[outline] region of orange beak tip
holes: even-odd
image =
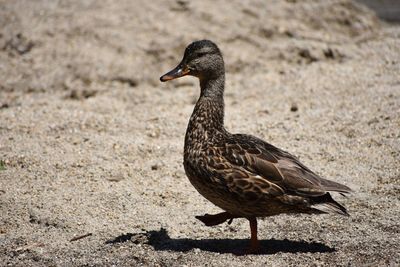
[[[160,81],[163,82],[165,82],[171,80],[172,78],[166,75],[164,75],[160,77]]]
[[[189,74],[190,70],[188,69],[183,69],[179,66],[174,69],[160,77],[160,81],[163,82],[164,82],[178,78],[182,77]]]

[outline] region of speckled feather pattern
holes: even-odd
[[[229,213],[239,216],[254,216],[261,217],[275,215],[281,213],[294,213],[298,212],[311,213],[322,213],[312,208],[313,198],[326,194],[326,188],[330,188],[336,191],[349,192],[349,188],[321,178],[304,166],[294,157],[287,153],[252,136],[236,134],[231,134],[222,127],[219,121],[223,120],[223,112],[221,104],[214,99],[204,97],[199,100],[191,117],[185,139],[184,160],[184,165],[186,173],[194,187],[207,199]]]
[[[254,136],[241,134],[231,134],[224,127],[224,65],[221,53],[215,45],[208,41],[201,41],[190,44],[182,61],[200,80],[201,93],[189,122],[185,138],[184,155],[184,168],[190,181],[200,194],[217,206],[233,215],[240,217],[262,217],[276,215],[282,213],[317,213],[332,212],[347,215],[346,209],[334,200],[328,192],[333,191],[344,193],[349,193],[352,189],[338,183],[321,178],[289,153],[277,148]]]

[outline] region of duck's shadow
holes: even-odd
[[[157,251],[169,251],[186,252],[196,248],[205,251],[220,253],[225,253],[240,254],[249,244],[249,239],[206,239],[170,238],[167,232],[163,227],[158,231],[149,231],[142,233],[132,233],[124,234],[107,241],[106,244],[115,244],[130,241],[136,243],[145,243],[150,245]],[[301,241],[281,240],[269,239],[271,240],[262,240],[260,241],[262,248],[259,254],[293,253],[330,253],[335,251],[335,249],[322,243]]]

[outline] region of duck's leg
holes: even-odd
[[[215,215],[210,214],[206,214],[202,216],[195,216],[195,218],[199,220],[205,224],[207,226],[213,226],[221,224],[228,220],[230,220],[229,224],[233,218],[239,218],[227,212],[221,212],[223,213],[213,214]]]
[[[247,251],[247,253],[252,254],[256,253],[260,251],[260,243],[257,236],[257,221],[256,217],[249,217],[248,219],[250,223],[251,237],[250,246]]]

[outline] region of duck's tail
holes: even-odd
[[[349,215],[346,209],[346,208],[337,202],[331,197],[330,193],[327,193],[321,196],[312,197],[311,200],[311,207],[314,209],[319,211],[323,213],[334,213],[346,216],[350,216]]]

